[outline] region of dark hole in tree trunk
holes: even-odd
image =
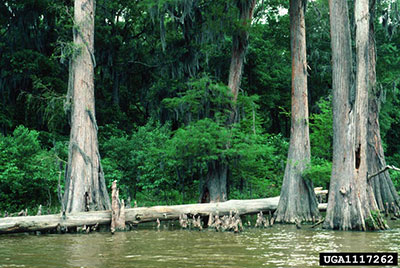
[[[356,169],[359,169],[360,165],[360,160],[361,162],[360,157],[360,155],[361,145],[359,144],[356,150],[355,158],[356,162]]]
[[[203,193],[201,199],[201,203],[210,203],[210,196],[209,191],[207,187],[206,186],[203,190]],[[207,228],[208,226],[209,216],[204,216],[203,218],[202,216],[202,221],[204,228]]]
[[[85,211],[89,211],[89,205],[90,199],[89,201],[89,196],[88,192],[85,192],[84,197],[85,195]]]
[[[203,189],[203,194],[201,199],[201,203],[210,203],[210,195],[209,191],[207,187],[205,187],[204,191]]]

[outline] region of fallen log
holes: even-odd
[[[279,197],[245,200],[230,200],[225,202],[164,206],[141,207],[125,209],[125,220],[127,224],[137,224],[159,220],[177,220],[181,214],[204,216],[217,213],[221,216],[228,215],[230,211],[236,211],[239,215],[258,214],[260,211],[265,212],[276,210],[279,201]],[[83,226],[110,225],[111,221],[111,211],[99,211],[83,212],[64,215],[50,215],[32,216],[14,217],[0,218],[0,234],[10,233],[42,231],[60,229],[69,229]],[[326,210],[326,204],[319,204],[319,209],[322,211]]]
[[[323,203],[326,202],[328,193],[328,190],[323,190],[323,188],[321,187],[318,187],[314,188],[314,191],[316,196],[319,203]]]
[[[79,213],[69,214],[65,216],[58,214],[49,215],[33,216],[14,217],[0,218],[0,234],[7,233],[30,232],[51,230],[55,230],[59,228],[63,229],[68,228],[78,227],[86,225],[87,226],[99,224],[99,225],[110,224],[111,220],[111,211],[95,211],[91,212],[83,212]]]
[[[239,215],[255,214],[261,211],[267,211],[276,209],[279,201],[279,197],[273,197],[273,198],[242,200],[230,200],[225,202],[192,204],[182,205],[164,206],[144,207],[140,207],[133,209],[125,209],[126,222],[135,224],[154,221],[158,218],[161,220],[174,220],[179,219],[179,215],[184,214],[191,215],[208,216],[211,212],[214,216],[217,212],[220,216],[224,215],[228,215],[230,211],[238,211]]]
[[[320,195],[326,195],[328,194],[328,190],[323,190],[323,188],[321,187],[317,187],[313,189],[315,190],[314,191],[317,196]]]

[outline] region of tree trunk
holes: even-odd
[[[332,173],[326,218],[323,226],[328,229],[351,230],[382,229],[386,228],[378,212],[374,217],[371,211],[377,209],[373,192],[367,181],[367,161],[366,154],[368,99],[368,39],[369,17],[368,0],[359,0],[355,1],[357,68],[355,92],[352,92],[352,56],[349,18],[347,1],[337,0],[330,0],[330,9],[331,37],[333,70],[332,76],[333,82],[333,154]]]
[[[208,168],[206,179],[201,187],[200,203],[219,202],[223,202],[227,200],[227,185],[228,165],[220,160],[221,161],[213,161],[209,163]]]
[[[291,37],[292,75],[292,102],[290,143],[287,162],[281,192],[281,198],[277,209],[274,216],[276,222],[294,223],[297,221],[312,221],[319,218],[318,203],[312,185],[312,181],[304,180],[302,174],[305,169],[310,162],[310,148],[308,116],[307,68],[306,53],[305,10],[306,0],[290,0]]]
[[[374,174],[384,168],[386,164],[384,153],[381,140],[379,118],[380,108],[379,91],[376,86],[376,50],[374,26],[375,4],[375,0],[370,0],[370,19],[369,42],[369,89],[370,87],[368,98],[368,135],[367,155],[368,163],[368,174]],[[373,188],[375,197],[379,210],[383,211],[386,210],[386,206],[388,206],[388,210],[393,213],[400,211],[400,199],[391,179],[388,170],[370,179]]]
[[[82,211],[110,209],[110,202],[105,183],[104,176],[100,161],[97,136],[97,126],[95,118],[94,77],[94,24],[95,4],[95,0],[75,0],[74,13],[75,26],[73,35],[74,43],[79,49],[78,54],[72,59],[70,89],[72,103],[71,128],[68,162],[68,165],[63,203],[65,211],[69,213]]]
[[[255,6],[257,0],[238,0],[237,5],[240,11],[240,27],[243,27],[238,30],[238,33],[233,36],[233,41],[232,54],[229,73],[228,87],[231,89],[233,105],[231,114],[230,123],[236,122],[237,118],[236,104],[241,81],[242,74],[243,70],[243,66],[248,45],[248,35],[249,35],[247,27],[251,22]]]

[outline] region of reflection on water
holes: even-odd
[[[218,233],[210,231],[192,231],[171,229],[159,231],[149,228],[112,235],[107,233],[48,235],[37,236],[20,234],[16,235],[0,235],[0,267],[155,267],[159,268],[172,267],[319,267],[319,252],[399,252],[400,246],[400,223],[391,223],[392,230],[381,232],[341,232],[309,229],[308,225],[299,230],[293,226],[279,225],[266,229],[248,229],[239,234],[229,233]]]

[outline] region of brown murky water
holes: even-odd
[[[390,223],[392,229],[384,232],[340,232],[310,229],[307,225],[298,231],[294,226],[278,225],[268,229],[248,229],[239,234],[229,233],[219,233],[208,231],[196,231],[180,230],[169,228],[158,231],[149,227],[113,235],[106,233],[51,235],[42,235],[38,236],[22,234],[0,236],[0,267],[155,267],[159,268],[172,267],[319,267],[318,252],[400,252],[400,222]]]

